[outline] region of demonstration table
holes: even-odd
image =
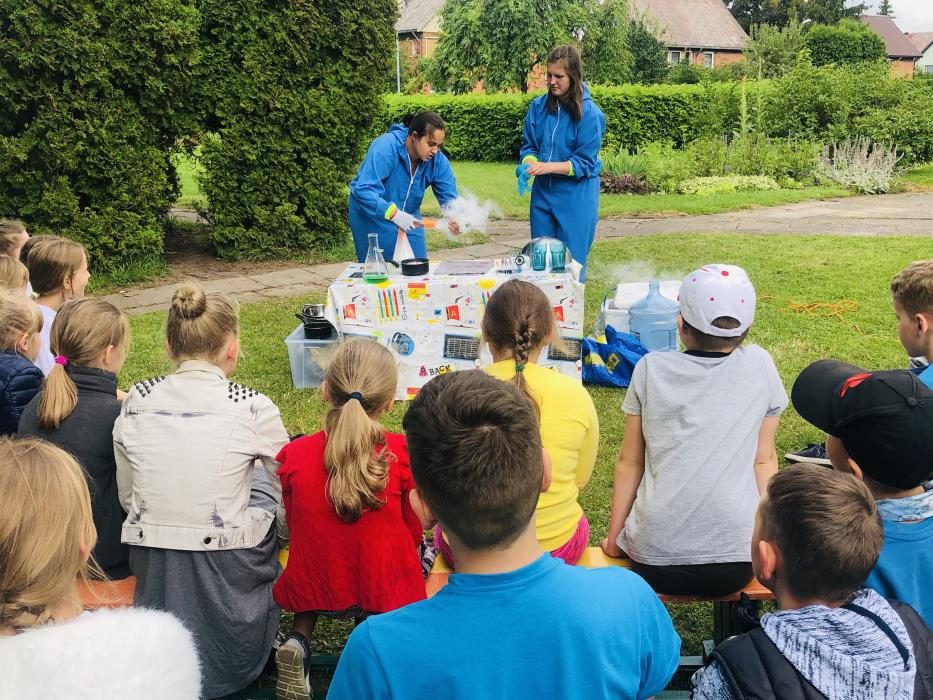
[[[394,275],[382,282],[368,283],[362,279],[362,264],[352,263],[329,287],[326,316],[344,337],[363,336],[377,341],[389,349],[398,360],[399,370],[398,399],[411,399],[431,377],[448,372],[485,366],[492,362],[487,350],[480,348],[480,325],[486,304],[496,288],[510,279],[522,279],[537,285],[550,300],[565,345],[565,349],[549,348],[537,362],[581,381],[581,340],[583,335],[584,287],[568,272],[527,272],[507,275],[497,271],[493,261],[452,261],[432,264],[428,275],[413,277]]]

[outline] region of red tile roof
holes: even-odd
[[[649,29],[652,21],[656,22],[660,31],[660,38],[670,48],[681,48],[743,50],[749,37],[729,11],[722,0],[629,0],[633,16],[648,16]]]
[[[909,58],[915,59],[920,58],[922,54],[897,26],[889,16],[861,16],[859,20],[868,26],[884,40],[888,57],[892,59]]]

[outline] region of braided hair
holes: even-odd
[[[550,343],[557,335],[553,311],[546,295],[535,285],[522,280],[510,280],[495,291],[487,304],[482,323],[482,332],[484,341],[501,353],[511,355],[515,362],[515,375],[512,381],[529,400],[540,415],[539,400],[530,389],[523,373],[532,354]]]

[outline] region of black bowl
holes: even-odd
[[[303,323],[304,335],[306,339],[325,339],[330,337],[334,330],[333,325],[325,319],[321,319]]]
[[[429,270],[429,260],[426,258],[412,258],[401,261],[401,271],[403,276],[422,276],[428,274]]]

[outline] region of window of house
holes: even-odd
[[[709,68],[714,68],[714,52],[704,52],[704,67]]]
[[[926,65],[925,67],[926,73],[930,73],[933,74],[933,64],[929,65]]]
[[[681,61],[681,51],[669,51],[668,59],[669,63],[674,64],[679,64]]]

